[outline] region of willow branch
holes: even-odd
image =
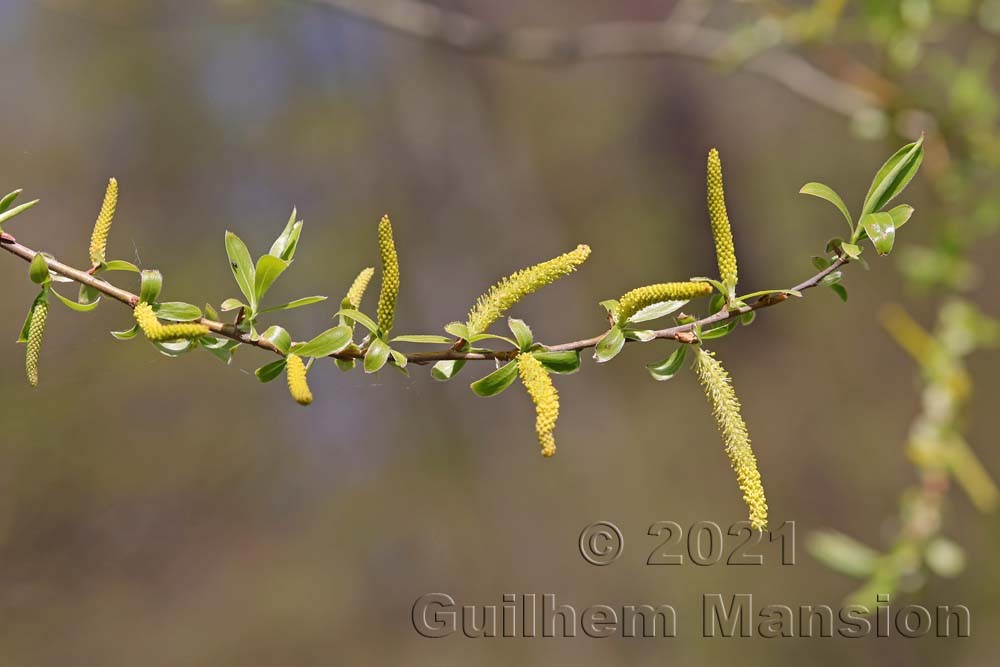
[[[750,304],[730,309],[726,308],[696,321],[659,330],[653,332],[654,339],[672,340],[688,344],[697,343],[696,330],[725,322],[747,313],[770,307],[796,297],[783,293],[765,295]],[[85,271],[72,267],[50,257],[45,257],[50,271],[87,286],[134,309],[139,302],[138,295],[118,287]],[[515,358],[520,353],[517,349],[471,352],[457,350],[453,348],[428,352],[408,353],[407,362],[420,365],[445,360],[483,361],[488,360],[507,361]],[[233,324],[204,318],[198,320],[215,334],[283,356],[283,352],[267,340],[253,337]],[[842,257],[835,260],[828,267],[788,290],[801,293],[820,284],[823,279],[850,261]],[[4,233],[0,239],[0,247],[29,263],[39,252],[18,243],[10,234]],[[550,351],[580,351],[595,347],[608,331],[593,337],[545,347]],[[346,350],[328,355],[332,358],[346,360],[364,358],[363,350]]]
[[[468,14],[444,10],[419,0],[306,0],[312,4],[345,14],[383,28],[466,53],[531,64],[559,64],[590,60],[674,56],[724,65],[728,64],[728,33],[685,20],[598,23],[571,30],[537,27],[524,27],[500,30]],[[774,82],[812,103],[849,117],[861,110],[880,105],[880,100],[871,92],[832,76],[801,57],[788,52],[774,49],[760,54],[741,64],[742,69]]]

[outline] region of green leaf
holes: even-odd
[[[222,348],[231,343],[237,345],[241,344],[236,341],[226,338],[218,337],[210,335],[204,335],[198,338],[201,347],[208,349],[217,349]]]
[[[824,256],[813,256],[811,259],[814,267],[818,270],[824,270],[832,264],[832,261],[828,258]]]
[[[627,328],[622,331],[627,339],[645,342],[650,342],[656,338],[655,331],[651,330],[644,330],[629,328]]]
[[[645,366],[653,378],[658,381],[664,381],[672,379],[681,368],[686,356],[688,345],[680,345],[672,354],[662,361]]]
[[[512,384],[516,378],[518,373],[517,364],[515,361],[510,361],[493,372],[477,381],[473,382],[470,386],[473,392],[482,397],[489,397],[499,394]]]
[[[769,290],[762,290],[739,296],[737,300],[744,301],[758,297],[773,294],[784,294],[796,297],[802,297],[802,293],[800,291],[787,289],[771,289]]]
[[[889,210],[888,213],[892,218],[895,229],[897,230],[908,222],[914,211],[912,206],[905,204],[901,204]]]
[[[152,344],[160,353],[172,358],[176,358],[193,350],[196,346],[191,340],[181,340],[180,341],[164,342],[153,342]]]
[[[571,351],[537,351],[532,353],[534,357],[540,361],[549,371],[560,374],[571,374],[579,370],[580,366],[580,355],[578,351],[569,350]]]
[[[137,324],[131,327],[130,329],[122,331],[112,331],[110,332],[112,336],[119,340],[130,340],[136,337],[140,330]]]
[[[675,312],[687,304],[690,300],[672,300],[652,304],[636,312],[628,321],[630,323],[638,323],[657,319],[666,316]]]
[[[389,353],[390,351],[391,361],[394,366],[400,369],[405,369],[407,365],[408,361],[406,355],[396,350],[390,348]]]
[[[848,301],[848,293],[846,289],[843,285],[838,283],[829,286],[841,299],[844,303]]]
[[[625,343],[625,337],[621,327],[615,326],[610,329],[597,345],[594,356],[598,363],[603,363],[615,357],[622,349]]]
[[[700,337],[701,340],[710,340],[724,337],[730,333],[739,323],[739,318],[734,318],[727,321],[723,324],[707,330],[702,330]]]
[[[241,301],[237,299],[233,298],[227,298],[221,303],[220,308],[224,312],[240,309],[238,308],[248,308],[248,306]]]
[[[466,324],[455,321],[444,326],[444,330],[448,333],[453,335],[460,339],[469,340],[470,334]]]
[[[186,322],[200,320],[202,316],[202,311],[196,306],[192,304],[183,302],[165,302],[156,304],[153,308],[156,315],[159,319],[178,322]]]
[[[104,263],[101,267],[101,271],[118,271],[140,273],[140,269],[135,265],[130,262],[123,260],[111,260]]]
[[[607,311],[608,315],[614,318],[619,307],[619,301],[615,299],[601,301],[599,304]]]
[[[100,300],[101,296],[100,292],[88,285],[81,284],[79,288],[77,302],[84,305],[97,302]]]
[[[719,294],[728,299],[730,292],[728,288],[719,281],[711,278],[699,276],[700,277],[695,277],[689,278],[690,281],[695,282],[707,282],[712,285]]]
[[[18,343],[26,343],[28,339],[28,335],[31,321],[32,315],[36,306],[39,302],[47,302],[48,300],[47,294],[48,288],[43,286],[39,293],[33,301],[25,318],[20,334],[16,341]]]
[[[206,303],[204,309],[206,316],[210,319],[218,321],[219,319],[219,314],[211,304]]]
[[[841,198],[833,189],[824,184],[816,182],[811,182],[803,185],[799,192],[805,194],[817,197],[825,200],[833,204],[842,213],[853,233],[854,228],[852,218],[850,212]]]
[[[269,255],[289,262],[293,259],[297,246],[303,223],[301,220],[296,222],[297,210],[293,208],[291,215],[285,227],[270,249]]]
[[[256,369],[255,374],[258,380],[263,383],[267,383],[279,377],[284,371],[287,364],[286,360],[282,358],[264,365]]]
[[[9,207],[16,199],[23,190],[24,189],[16,189],[3,197],[0,201],[0,213],[6,211]]]
[[[291,337],[287,330],[279,326],[275,325],[268,328],[261,336],[262,339],[271,343],[284,354],[288,354],[291,344]]]
[[[261,303],[265,294],[277,279],[289,266],[289,262],[269,254],[260,256],[255,267],[254,292],[257,304]]]
[[[342,315],[360,324],[373,333],[376,333],[378,329],[377,323],[360,311],[352,309],[341,309],[334,315]]]
[[[479,333],[471,336],[466,342],[473,343],[483,340],[490,339],[501,340],[509,344],[513,347],[518,348],[517,342],[508,337],[487,333]]]
[[[466,362],[463,358],[458,360],[443,360],[435,363],[432,369],[431,374],[434,379],[440,381],[447,381],[453,378],[463,368]]]
[[[923,159],[923,146],[924,136],[917,141],[902,147],[881,167],[874,178],[863,205],[861,214],[862,218],[866,215],[880,210],[904,189],[917,172]]]
[[[824,286],[828,286],[836,284],[840,282],[843,277],[843,273],[840,271],[835,271],[828,274],[821,280],[819,284]]]
[[[742,325],[747,326],[753,323],[756,317],[756,311],[750,311],[741,314],[739,319]]]
[[[199,339],[202,348],[227,365],[231,363],[233,354],[240,344],[236,341],[225,339],[219,339],[212,337],[204,336]]]
[[[290,351],[304,357],[323,357],[342,350],[351,342],[352,333],[349,327],[341,325],[329,329],[325,331],[306,343],[293,346]]]
[[[99,301],[95,301],[82,304],[63,296],[53,289],[49,290],[57,297],[57,299],[72,310],[79,312],[88,312],[94,310],[99,305]]]
[[[354,369],[356,364],[354,359],[334,359],[334,361],[339,370],[346,372],[350,371]]]
[[[325,301],[329,297],[317,295],[298,299],[280,305],[264,308],[259,311],[261,314],[266,313],[293,309]]]
[[[29,265],[29,276],[32,282],[40,285],[49,283],[51,280],[47,263],[44,256],[40,253],[36,253]]]
[[[403,342],[423,344],[449,344],[453,342],[452,339],[438,335],[402,335],[391,338],[392,342]]]
[[[249,303],[251,311],[256,311],[257,302],[254,289],[255,279],[255,269],[249,252],[243,241],[232,232],[227,231],[225,235],[225,242],[228,259],[235,279],[242,293]]]
[[[878,566],[880,554],[874,550],[844,534],[833,530],[824,530],[812,534],[807,542],[807,548],[814,557],[836,571],[853,577],[862,578],[870,576]]]
[[[374,338],[371,342],[366,352],[364,359],[364,369],[366,373],[374,373],[381,369],[385,364],[389,356],[390,349],[387,343],[379,338]]]
[[[157,270],[143,270],[141,273],[141,282],[139,298],[140,302],[151,303],[155,303],[161,291],[163,279],[161,273]]]
[[[0,215],[0,225],[1,225],[14,217],[36,205],[40,200],[37,199],[4,211]]]
[[[508,326],[515,338],[518,349],[525,352],[533,343],[533,334],[529,326],[522,320],[515,318],[508,318]]]
[[[859,223],[872,241],[875,248],[878,254],[883,256],[889,254],[893,246],[895,237],[895,229],[892,216],[888,213],[882,212],[876,213],[869,213],[861,217]]]
[[[862,252],[862,248],[856,244],[844,242],[840,244],[841,248],[848,257],[855,260],[860,258]]]

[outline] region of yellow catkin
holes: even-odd
[[[619,304],[616,314],[617,321],[623,325],[631,317],[641,310],[651,305],[665,301],[680,300],[689,300],[697,297],[708,296],[712,293],[713,289],[710,283],[704,282],[671,282],[651,285],[634,289],[628,292],[619,299]]]
[[[737,265],[732,234],[725,203],[721,163],[718,151],[714,147],[708,154],[707,183],[707,201],[720,276],[722,283],[733,289],[737,283]]]
[[[110,178],[101,208],[93,230],[89,250],[89,257],[93,266],[98,266],[106,261],[106,248],[109,234],[115,213],[118,195],[118,185],[115,178]]]
[[[185,339],[192,339],[209,334],[210,330],[204,325],[196,323],[177,323],[164,325],[158,319],[149,303],[143,302],[136,306],[133,313],[135,320],[146,337],[152,342],[161,342]]]
[[[48,301],[40,300],[33,305],[28,331],[26,355],[26,374],[31,387],[37,387],[39,379],[39,360],[42,342],[48,311]]]
[[[396,303],[400,286],[400,275],[396,250],[394,244],[391,222],[387,215],[380,220],[378,227],[378,243],[382,266],[382,281],[377,308],[377,322],[382,335],[388,334],[393,327]]]
[[[353,309],[358,309],[364,294],[374,273],[374,268],[368,267],[361,271],[354,280],[346,295],[345,299]]]
[[[501,280],[478,299],[476,304],[469,313],[467,324],[470,335],[482,333],[508,309],[518,302],[521,298],[539,289],[572,272],[587,259],[591,251],[588,245],[578,245],[576,249],[545,262],[520,270]]]
[[[556,446],[553,434],[559,411],[559,403],[558,394],[545,367],[532,354],[522,353],[517,356],[518,369],[521,380],[536,407],[536,429],[543,456],[549,457],[555,454]]]
[[[289,391],[293,399],[301,405],[310,405],[313,401],[313,396],[307,382],[307,370],[303,361],[297,354],[288,354],[287,359],[287,379]]]
[[[714,355],[699,348],[695,365],[698,377],[713,407],[713,413],[725,444],[725,450],[737,475],[738,482],[749,511],[749,521],[754,529],[763,530],[767,525],[767,505],[760,475],[746,425],[740,413],[740,405],[728,373]]]

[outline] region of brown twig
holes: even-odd
[[[655,331],[654,339],[674,340],[681,343],[697,343],[697,338],[692,334],[698,329],[725,322],[746,313],[769,307],[788,299],[763,296],[753,303],[730,310],[725,309],[693,322]],[[140,298],[135,294],[47,256],[47,263],[51,271],[94,289],[132,308],[138,304]],[[406,354],[407,362],[420,365],[443,360],[496,360],[503,361],[510,360],[517,356],[518,350],[514,349],[480,352],[463,352],[453,346],[444,350]],[[248,333],[231,324],[203,318],[199,321],[215,334],[284,356],[281,350],[268,341],[260,338],[255,339]],[[816,286],[827,276],[848,262],[847,258],[838,258],[829,266],[790,290],[800,292]],[[545,347],[551,351],[579,351],[595,347],[607,332],[593,337]],[[10,235],[5,235],[0,247],[30,263],[38,252],[17,242]],[[364,350],[348,349],[328,356],[337,359],[346,360],[363,358]]]

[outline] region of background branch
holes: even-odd
[[[587,60],[671,56],[704,61],[720,65],[730,65],[727,33],[700,25],[689,18],[680,20],[597,23],[573,30],[538,27],[521,27],[504,31],[470,15],[441,9],[419,0],[306,0],[312,4],[339,12],[393,31],[467,53],[532,64],[560,64]],[[777,83],[806,100],[840,114],[851,116],[864,109],[881,105],[878,97],[871,92],[831,76],[800,56],[773,48],[740,64],[742,69]]]

